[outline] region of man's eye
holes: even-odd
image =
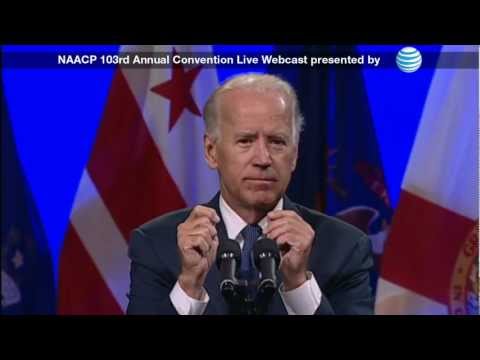
[[[247,138],[243,138],[241,139],[240,139],[237,141],[241,144],[249,144],[253,141],[251,139]]]
[[[280,139],[272,139],[272,144],[277,145],[284,145],[287,143],[284,140]]]

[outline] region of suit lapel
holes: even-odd
[[[285,194],[283,198],[284,200],[284,210],[290,210],[295,212],[299,215],[301,216],[300,212],[298,208],[295,203],[290,200]]]

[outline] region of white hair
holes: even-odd
[[[215,90],[206,103],[204,107],[204,117],[207,134],[216,139],[219,137],[218,124],[218,104],[220,95],[229,90],[241,88],[247,88],[262,91],[266,91],[273,90],[281,93],[286,103],[291,105],[292,113],[292,133],[295,144],[298,144],[299,138],[303,125],[303,117],[300,111],[298,100],[296,93],[292,86],[287,82],[277,76],[266,74],[248,73],[231,77],[221,86]]]

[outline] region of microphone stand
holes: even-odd
[[[261,315],[266,313],[269,305],[277,288],[277,282],[275,274],[279,260],[279,255],[275,243],[270,239],[265,238],[255,244],[254,252],[255,254],[255,264],[262,275],[254,298],[253,291],[249,291],[254,284],[249,284],[248,280],[236,278],[229,266],[233,265],[235,268],[235,260],[239,265],[240,255],[240,249],[237,243],[232,240],[224,244],[227,251],[221,253],[217,260],[217,265],[220,269],[222,273],[228,274],[221,284],[221,292],[228,306],[229,314],[236,315]],[[272,258],[275,262],[261,261],[267,257]],[[221,260],[232,259],[233,263],[226,263]]]
[[[257,294],[255,300],[255,314],[260,315],[264,315],[267,311],[270,303],[276,290],[276,285],[267,282],[264,286],[259,286]]]
[[[270,303],[276,290],[276,286],[272,284],[268,283],[263,286],[259,287],[254,299],[248,290],[249,286],[248,282],[245,280],[238,280],[237,284],[234,287],[233,291],[223,294],[229,308],[229,314],[234,315],[264,315],[267,311]]]
[[[248,282],[245,280],[238,280],[231,291],[222,293],[227,303],[229,310],[229,315],[251,315],[256,314],[256,308],[254,299],[250,295],[248,291]]]

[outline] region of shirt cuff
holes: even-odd
[[[200,300],[195,299],[186,294],[177,281],[175,285],[170,293],[170,299],[178,314],[181,315],[201,315],[203,314],[210,299],[207,292],[203,289],[202,296]]]
[[[317,282],[312,272],[307,271],[307,280],[305,283],[298,287],[289,291],[285,291],[283,283],[279,286],[279,292],[285,306],[289,315],[313,315],[321,303],[322,294]]]

